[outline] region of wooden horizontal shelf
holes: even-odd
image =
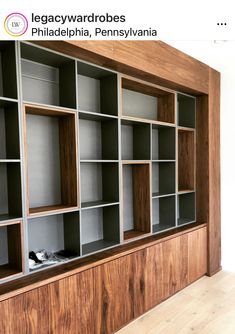
[[[178,126],[177,129],[180,130],[185,131],[189,131],[196,132],[196,129],[194,128],[186,127]]]
[[[164,197],[173,196],[176,194],[174,193],[165,193],[155,192],[153,193],[152,194],[152,198],[157,198]]]
[[[50,212],[58,212],[58,213],[66,211],[74,211],[79,209],[79,207],[74,207],[63,205],[53,205],[51,206],[47,206],[34,208],[30,208],[29,211],[29,216],[37,216],[44,215]]]
[[[167,230],[175,228],[176,226],[173,225],[166,222],[167,223],[158,224],[154,224],[153,227],[153,233],[158,233],[164,230],[164,231]]]
[[[84,159],[80,160],[80,163],[116,163],[120,161],[118,160],[97,160],[87,159]]]
[[[19,159],[0,159],[0,163],[20,163],[21,160]]]
[[[0,214],[0,224],[12,222],[17,221],[22,219],[22,217],[19,217],[15,215],[5,214]]]
[[[102,200],[98,200],[100,201],[95,201],[85,202],[81,203],[81,207],[82,209],[86,209],[100,207],[108,206],[117,205],[120,203],[118,202],[108,201]]]
[[[195,192],[195,189],[181,189],[183,190],[179,190],[178,192],[179,196],[180,194],[191,193]]]
[[[124,165],[131,164],[149,164],[152,162],[149,160],[122,160],[122,164]]]
[[[171,123],[159,121],[150,120],[141,118],[134,117],[130,116],[126,116],[122,115],[121,118],[122,120],[133,121],[138,122],[151,124],[156,125],[170,127],[175,128],[176,126],[176,124],[175,123]]]
[[[8,264],[4,265],[1,265],[0,268],[0,280],[4,278],[12,278],[12,276],[18,276],[23,274],[23,272],[19,272],[18,270],[13,267],[12,267]]]
[[[148,232],[143,232],[135,230],[128,230],[130,231],[125,231],[124,234],[124,240],[128,240],[130,239],[137,238],[144,235],[149,234]]]
[[[104,119],[103,120],[112,118],[113,119],[118,119],[118,116],[107,114],[103,114],[96,112],[89,111],[79,110],[79,114],[81,118],[89,119],[94,120],[100,120]]]

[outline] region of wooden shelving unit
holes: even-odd
[[[160,41],[70,41],[35,41],[31,43],[20,41],[0,42],[0,309],[1,316],[0,332],[24,332],[26,324],[22,319],[27,319],[27,328],[35,328],[44,332],[113,333],[166,299],[206,274],[213,275],[221,269],[220,210],[220,152],[219,133],[220,73]],[[33,258],[46,255],[50,258],[35,266]]]
[[[0,86],[0,225],[22,221],[24,234],[18,230],[19,238],[26,236],[27,241],[22,251],[22,271],[26,274],[37,269],[29,269],[28,260],[28,253],[44,250],[51,254],[55,254],[61,251],[71,255],[63,261],[68,261],[154,234],[196,222],[196,106],[194,97],[177,91],[134,78],[78,59],[44,49],[28,43],[21,42],[16,45],[12,42],[3,42],[0,46],[2,72]],[[10,71],[6,66],[8,56],[14,62]],[[6,276],[0,266],[0,277]],[[40,266],[40,270],[47,268],[48,264]],[[14,81],[15,76],[20,79]]]

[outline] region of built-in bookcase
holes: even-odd
[[[51,254],[68,254],[62,263],[147,236],[196,222],[196,105],[194,97],[152,84],[61,54],[24,42],[0,42],[0,280],[48,268],[52,263],[29,269],[28,261],[29,253],[44,250]]]

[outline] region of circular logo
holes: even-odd
[[[17,37],[21,36],[22,35],[27,31],[28,27],[28,21],[26,17],[23,14],[15,12],[10,14],[6,17],[6,18],[4,22],[4,26],[7,33],[12,36]]]

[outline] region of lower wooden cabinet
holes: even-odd
[[[130,254],[114,259],[110,258],[110,261],[92,268],[29,291],[0,302],[0,333],[9,334],[71,334],[106,334],[114,332],[167,298],[207,273],[207,227],[200,228],[180,235],[145,247]]]

